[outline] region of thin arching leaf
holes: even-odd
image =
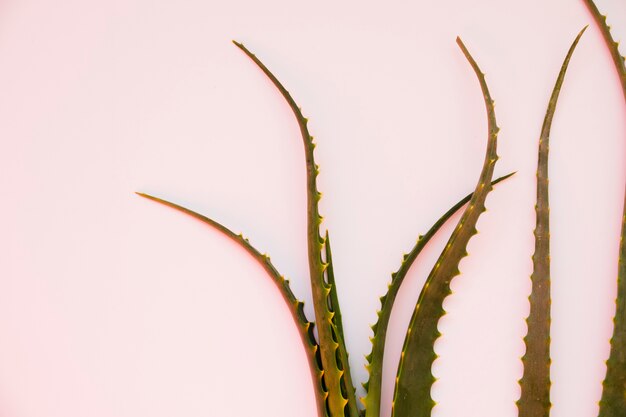
[[[327,393],[324,387],[319,346],[313,333],[314,324],[307,319],[303,309],[303,302],[297,299],[290,288],[289,283],[277,270],[271,262],[269,256],[263,254],[253,247],[242,234],[237,234],[214,220],[177,204],[143,193],[136,193],[140,196],[172,208],[191,216],[216,229],[236,243],[257,261],[263,268],[276,285],[287,305],[299,332],[306,353],[314,384],[317,407],[319,416],[326,416],[326,404]]]
[[[614,328],[611,340],[611,349],[609,358],[607,362],[607,370],[605,379],[603,383],[603,391],[600,403],[599,417],[623,417],[626,413],[626,242],[626,192],[625,192],[618,265],[617,290],[616,312],[614,320]],[[624,99],[626,104],[626,70],[625,59],[619,52],[618,43],[614,40],[606,23],[606,16],[602,15],[592,0],[584,0],[600,30],[610,53],[620,80]]]
[[[420,295],[407,332],[398,369],[392,409],[392,417],[429,417],[435,403],[430,394],[435,379],[430,370],[435,359],[434,344],[440,334],[437,328],[438,321],[445,313],[442,305],[444,300],[450,293],[450,283],[455,275],[459,274],[458,266],[461,259],[467,254],[466,249],[469,240],[476,232],[476,224],[481,214],[485,209],[485,200],[490,190],[493,172],[497,158],[497,137],[499,129],[496,123],[494,106],[483,74],[461,40],[457,37],[457,43],[476,74],[481,87],[487,112],[488,126],[487,150],[482,170],[474,193],[460,220],[425,283]]]
[[[347,357],[347,352],[343,352],[343,345],[336,340],[337,329],[333,321],[333,313],[328,307],[331,290],[331,285],[325,281],[325,270],[328,265],[322,261],[322,254],[324,241],[318,232],[322,219],[319,213],[318,205],[321,195],[317,189],[316,181],[319,171],[314,159],[314,144],[307,125],[308,121],[303,115],[300,109],[288,91],[261,61],[241,43],[234,42],[263,72],[279,91],[287,102],[295,116],[300,129],[305,151],[307,183],[307,236],[308,258],[314,308],[324,373],[324,381],[328,390],[327,408],[331,417],[344,417],[347,407],[349,417],[358,417],[359,414],[355,398],[345,394],[354,391],[353,381],[347,379],[345,370],[350,364],[341,362],[338,358]]]

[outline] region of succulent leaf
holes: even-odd
[[[613,62],[621,83],[624,98],[626,102],[626,69],[625,58],[621,55],[618,47],[618,43],[613,38],[611,34],[610,29],[606,22],[606,16],[602,15],[593,0],[583,0],[592,15],[593,18],[599,28],[611,55]]]
[[[534,233],[535,237],[535,250],[533,255],[532,290],[529,298],[530,304],[530,313],[527,319],[528,333],[524,340],[526,348],[526,353],[522,358],[524,373],[520,381],[521,391],[521,396],[517,403],[520,417],[549,417],[551,404],[550,399],[550,326],[551,322],[550,267],[549,195],[548,190],[548,163],[550,131],[560,92],[570,60],[577,45],[586,28],[585,26],[579,33],[572,44],[562,65],[548,105],[539,140],[537,174],[536,225]]]
[[[328,390],[327,409],[331,417],[359,417],[355,396],[343,396],[345,391],[353,391],[352,381],[347,381],[345,370],[349,365],[340,363],[336,358],[347,357],[347,352],[343,352],[344,346],[336,341],[337,328],[333,321],[333,314],[329,307],[329,298],[331,294],[331,285],[325,281],[325,266],[322,260],[323,241],[319,229],[322,219],[319,213],[318,204],[321,195],[317,189],[316,180],[319,173],[319,167],[315,164],[314,155],[315,145],[308,129],[308,119],[304,117],[301,110],[287,90],[261,61],[241,43],[233,41],[262,71],[279,91],[290,107],[296,119],[299,126],[304,146],[306,163],[307,191],[307,236],[308,258],[314,308],[316,318],[321,355],[324,372],[324,381]],[[335,299],[337,308],[339,302]]]
[[[344,333],[343,330],[342,317],[338,299],[337,289],[335,284],[334,269],[332,259],[332,252],[330,243],[329,232],[327,231],[324,239],[325,259],[327,264],[326,273],[326,277],[327,283],[331,286],[330,299],[333,313],[334,311],[333,322],[337,328],[337,332],[342,338]]]
[[[326,410],[326,401],[328,394],[324,386],[323,373],[321,366],[320,350],[313,332],[314,323],[307,319],[303,309],[303,302],[297,299],[294,295],[287,280],[280,274],[271,262],[268,256],[263,254],[251,245],[242,234],[237,234],[214,220],[177,204],[143,193],[137,193],[138,195],[185,213],[213,227],[235,242],[256,260],[263,268],[275,283],[287,305],[298,329],[306,353],[314,383],[316,400],[319,417],[328,417]]]
[[[392,417],[425,417],[430,415],[435,403],[430,394],[435,379],[430,370],[435,359],[434,344],[440,334],[437,328],[438,321],[445,313],[442,305],[444,300],[450,293],[450,283],[453,277],[459,274],[458,264],[466,254],[466,248],[470,239],[476,232],[476,224],[481,214],[485,209],[485,200],[492,187],[491,180],[497,158],[496,154],[498,129],[495,116],[494,103],[491,97],[483,74],[461,40],[457,37],[457,43],[472,67],[480,84],[487,112],[488,126],[488,137],[486,155],[478,183],[471,199],[448,242],[429,275],[421,292],[407,332],[398,369],[392,409]]]
[[[625,192],[618,265],[616,313],[614,319],[614,328],[611,340],[611,348],[607,366],[606,376],[604,381],[599,413],[599,417],[622,417],[626,412],[626,242],[626,192]],[[606,16],[602,15],[592,0],[584,0],[584,1],[600,30],[610,53],[621,83],[624,99],[626,103],[626,72],[625,59],[620,54],[617,42],[613,39],[606,21]]]
[[[345,385],[345,393],[347,400],[356,402],[356,392],[352,382],[348,351],[346,347],[342,321],[342,316],[338,299],[337,287],[336,287],[330,240],[328,231],[327,231],[324,239],[325,259],[327,265],[326,272],[326,281],[330,287],[330,302],[333,315],[332,321],[336,331],[337,340],[340,346],[339,352],[341,356],[342,369],[344,370],[343,382]]]
[[[417,242],[404,259],[399,269],[393,275],[386,294],[380,298],[381,306],[376,323],[371,326],[374,334],[372,338],[372,349],[370,354],[366,356],[368,362],[369,380],[363,384],[367,392],[366,396],[361,400],[365,405],[367,417],[379,417],[381,413],[380,406],[382,387],[382,379],[384,352],[387,330],[394,302],[404,279],[417,257],[430,240],[449,219],[470,201],[474,193],[470,193],[453,206],[433,224],[426,234],[418,238]],[[514,172],[493,180],[492,186],[512,176]]]

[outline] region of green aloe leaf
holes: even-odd
[[[338,341],[337,327],[333,321],[334,314],[329,307],[329,299],[331,295],[331,286],[326,279],[326,269],[329,265],[322,260],[324,241],[318,232],[322,219],[319,213],[318,204],[322,194],[317,190],[316,179],[319,173],[319,169],[314,160],[314,149],[315,145],[308,129],[308,121],[303,115],[300,109],[288,91],[261,61],[241,43],[233,41],[264,73],[284,97],[295,116],[300,129],[305,151],[307,183],[307,236],[308,258],[314,308],[316,319],[322,363],[324,372],[324,381],[328,391],[327,408],[331,417],[358,417],[359,413],[354,395],[347,395],[355,390],[353,382],[347,378],[346,373],[349,363],[343,363],[340,358],[347,357],[342,344]],[[335,300],[335,308],[338,308],[338,300]]]
[[[599,417],[623,417],[626,413],[626,242],[626,192],[625,192],[618,266],[616,314],[614,320],[614,328],[611,340],[611,349],[607,365],[606,377],[603,383],[603,391],[600,403]],[[626,103],[626,73],[625,58],[621,56],[618,47],[618,43],[614,40],[606,23],[606,17],[601,14],[592,0],[583,0],[591,13],[601,32],[612,58],[621,83],[624,99]]]
[[[626,102],[626,63],[625,65],[626,58],[621,55],[619,49],[619,44],[613,38],[611,34],[610,29],[606,22],[607,17],[601,14],[599,10],[593,1],[594,0],[583,0],[592,15],[600,30],[611,55],[616,70],[620,79],[624,98]]]
[[[332,252],[330,242],[329,233],[327,230],[324,240],[325,258],[328,265],[326,269],[327,282],[331,286],[330,301],[333,313],[333,322],[337,330],[338,335],[343,338],[343,330],[342,317],[338,299],[338,295],[335,282],[334,269],[332,259]]]
[[[536,225],[534,233],[535,237],[535,250],[533,256],[532,290],[529,298],[530,304],[530,313],[527,319],[528,333],[524,340],[526,348],[526,353],[522,358],[524,373],[520,381],[521,391],[521,396],[517,403],[520,417],[545,417],[549,416],[551,404],[550,399],[550,326],[551,322],[550,267],[549,195],[548,190],[548,163],[550,131],[560,92],[570,60],[578,43],[586,28],[585,26],[579,33],[572,44],[562,65],[548,105],[539,140],[537,176]]]
[[[420,295],[407,332],[397,375],[392,410],[392,417],[429,417],[435,403],[430,394],[435,379],[430,370],[435,359],[434,344],[440,334],[437,328],[438,321],[445,313],[442,305],[444,300],[450,293],[450,283],[453,277],[459,274],[458,266],[461,259],[467,254],[466,249],[469,240],[476,232],[476,224],[481,214],[485,209],[485,200],[490,190],[493,172],[497,158],[497,137],[499,129],[496,123],[494,103],[491,97],[483,74],[475,61],[461,40],[457,37],[457,43],[472,67],[480,83],[487,112],[488,126],[488,137],[486,155],[478,183],[471,199],[449,240],[426,281]]]
[[[371,339],[372,345],[372,352],[366,356],[368,363],[367,367],[370,379],[363,385],[368,394],[362,400],[365,405],[367,417],[379,417],[381,412],[380,407],[382,388],[382,380],[384,353],[387,330],[394,303],[402,283],[408,272],[422,250],[443,225],[472,198],[474,193],[470,193],[449,209],[423,236],[419,236],[417,242],[409,253],[405,255],[399,269],[393,275],[386,294],[380,298],[381,306],[376,324],[371,327],[374,334]],[[510,177],[516,173],[510,173],[493,181],[492,186]]]
[[[297,299],[290,288],[289,283],[277,270],[271,262],[269,256],[263,254],[253,247],[242,234],[237,234],[214,220],[177,204],[143,193],[136,193],[140,196],[170,207],[193,217],[213,227],[236,243],[255,259],[264,269],[276,285],[287,305],[297,327],[305,349],[314,384],[318,415],[326,417],[326,399],[328,395],[324,387],[319,346],[313,333],[314,324],[307,319],[303,309],[303,302]]]
[[[335,335],[340,347],[339,351],[341,364],[344,371],[344,377],[345,381],[352,381],[351,371],[349,364],[349,356],[345,341],[343,328],[341,311],[338,299],[338,294],[335,279],[330,240],[328,230],[324,238],[325,260],[327,264],[326,273],[326,280],[330,288],[330,304],[333,315],[332,319],[335,331]],[[352,387],[341,386],[344,391],[343,395],[347,398],[349,402],[353,401],[356,402],[356,390]]]
[[[536,216],[535,237],[535,251],[533,255],[532,291],[529,298],[530,304],[530,314],[527,319],[528,327],[528,333],[524,339],[526,347],[526,352],[522,358],[524,366],[524,374],[520,382],[522,393],[517,405],[520,417],[546,417],[550,415],[550,211],[548,195],[548,159],[550,135],[550,130],[561,88],[570,60],[578,42],[585,31],[586,27],[581,30],[568,51],[556,81],[545,116],[539,139],[539,146],[537,168],[537,203],[535,207]]]

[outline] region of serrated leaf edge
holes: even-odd
[[[459,272],[458,266],[461,259],[467,255],[466,248],[471,237],[477,233],[476,224],[481,213],[485,211],[485,200],[491,188],[491,180],[497,158],[497,138],[499,130],[495,119],[494,103],[489,92],[484,75],[462,41],[457,36],[457,43],[477,76],[483,94],[488,120],[488,135],[486,155],[477,186],[471,199],[448,242],[423,286],[407,332],[398,369],[392,405],[392,417],[425,417],[430,415],[435,403],[430,394],[431,388],[435,380],[431,370],[433,363],[437,356],[434,350],[434,343],[440,335],[437,326],[439,319],[446,313],[442,305],[444,300],[450,293],[450,282]]]
[[[613,321],[614,328],[610,343],[610,354],[607,362],[607,370],[603,385],[602,395],[599,405],[599,417],[622,417],[626,409],[626,242],[626,190],[625,190],[618,260],[616,311]],[[611,56],[621,84],[623,96],[626,104],[626,58],[620,54],[619,45],[614,39],[606,22],[606,16],[602,15],[593,0],[583,0],[600,30]]]
[[[319,174],[319,166],[315,164],[314,153],[315,144],[308,128],[308,119],[304,117],[300,108],[287,90],[272,72],[248,49],[240,42],[232,41],[241,50],[259,67],[281,94],[291,109],[299,126],[305,150],[307,188],[307,243],[309,267],[314,309],[315,313],[322,361],[324,372],[324,381],[328,390],[327,407],[328,414],[333,417],[344,417],[346,413],[350,417],[359,417],[359,412],[355,396],[343,395],[344,391],[350,392],[354,390],[352,381],[348,381],[342,366],[349,367],[349,363],[341,364],[337,361],[338,351],[340,357],[347,357],[347,352],[343,352],[343,346],[335,340],[337,332],[336,326],[333,322],[333,312],[328,308],[331,291],[331,285],[326,282],[325,275],[327,265],[321,257],[324,250],[324,240],[320,235],[319,228],[323,218],[319,215],[318,203],[321,198],[321,194],[317,189],[316,179]],[[347,388],[342,391],[342,386]]]
[[[314,383],[318,415],[326,417],[326,400],[328,396],[323,380],[323,371],[321,365],[320,350],[313,331],[314,323],[308,320],[303,309],[304,303],[296,298],[291,289],[288,281],[278,271],[272,263],[269,256],[259,251],[249,243],[248,239],[242,234],[238,234],[214,220],[210,218],[184,207],[166,200],[144,193],[135,194],[169,207],[184,213],[216,229],[236,243],[258,262],[275,284],[288,307],[298,331],[304,347]]]
[[[524,340],[526,351],[522,358],[524,373],[519,382],[522,394],[517,402],[520,417],[534,417],[549,416],[551,406],[550,397],[550,367],[551,363],[550,354],[551,297],[550,290],[550,247],[548,173],[549,141],[552,122],[556,109],[559,95],[570,60],[579,41],[587,27],[584,27],[578,34],[569,49],[562,65],[550,98],[540,135],[538,148],[536,213],[535,242],[535,250],[532,256],[533,270],[531,277],[532,289],[529,297],[530,313],[527,319],[528,331]]]
[[[425,234],[419,236],[416,243],[410,251],[404,255],[400,266],[397,271],[391,274],[391,279],[386,294],[380,297],[381,308],[377,313],[377,322],[371,326],[374,335],[370,338],[372,345],[371,351],[366,357],[368,363],[366,367],[369,376],[368,381],[362,384],[366,391],[366,396],[360,399],[366,408],[366,417],[379,417],[381,413],[380,405],[382,390],[382,374],[387,330],[394,302],[406,275],[423,249],[444,224],[472,198],[474,193],[470,193],[453,206],[437,220]],[[492,182],[492,186],[513,176],[514,172],[498,178]]]

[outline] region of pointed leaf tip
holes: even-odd
[[[514,171],[497,179],[492,182],[492,185],[494,185],[511,177],[518,173],[516,172],[518,171]]]
[[[312,378],[315,382],[315,393],[319,416],[326,416],[324,411],[326,398],[322,378],[323,373],[318,371],[319,366],[317,357],[318,345],[311,331],[314,324],[307,319],[303,309],[303,303],[297,300],[289,286],[289,281],[284,278],[271,263],[269,256],[260,252],[248,243],[248,239],[244,238],[242,234],[237,234],[221,224],[205,216],[184,207],[160,198],[137,192],[137,194],[182,212],[213,227],[235,242],[260,264],[277,286],[284,300],[290,308],[290,312],[299,331],[301,339],[306,351]]]
[[[141,197],[159,202],[163,201],[162,200],[152,195],[146,193],[140,192],[135,192],[135,194]]]
[[[430,416],[434,402],[431,396],[431,388],[435,380],[431,373],[432,366],[437,357],[434,347],[436,341],[440,336],[437,326],[439,319],[446,313],[442,303],[451,292],[450,284],[454,276],[458,275],[458,264],[465,255],[468,243],[474,234],[475,226],[484,208],[485,201],[490,188],[482,185],[491,183],[495,162],[497,139],[492,133],[497,125],[491,97],[483,73],[458,36],[457,43],[470,64],[478,79],[482,92],[487,114],[488,128],[487,148],[481,173],[474,192],[464,212],[447,244],[429,275],[422,289],[407,332],[397,374],[392,409],[392,417],[423,416]]]

